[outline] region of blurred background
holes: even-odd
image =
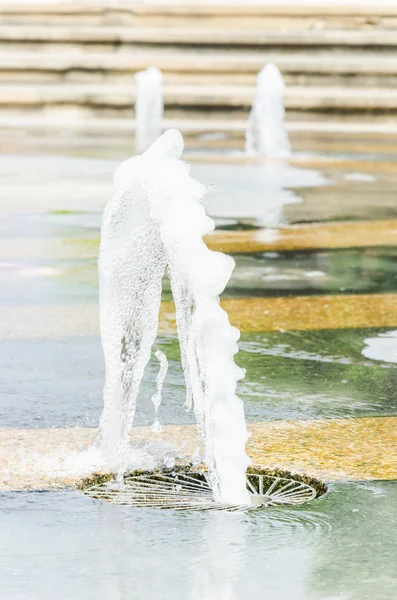
[[[380,148],[394,151],[397,128],[395,120],[397,108],[397,4],[395,0],[157,0],[2,0],[0,8],[0,140],[2,152],[70,152],[121,157],[133,154],[135,85],[134,74],[151,66],[157,66],[163,73],[164,128],[174,126],[182,129],[188,149],[243,149],[247,117],[255,92],[256,75],[268,61],[275,63],[284,77],[287,128],[294,152],[367,152],[370,144],[375,154]]]

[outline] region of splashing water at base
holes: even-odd
[[[150,67],[143,71],[140,71],[135,74],[136,90],[135,111],[135,147],[137,155],[143,152],[162,134],[163,106],[162,75],[161,71],[155,67]]]
[[[246,132],[246,150],[248,154],[260,154],[275,158],[288,158],[291,153],[290,144],[284,121],[284,96],[285,84],[279,69],[275,64],[269,63],[257,74],[257,82],[256,93],[249,116]]]
[[[100,319],[102,343],[105,357],[106,377],[104,392],[104,408],[100,423],[99,446],[109,468],[121,475],[129,468],[131,460],[130,436],[140,384],[157,333],[163,274],[167,267],[176,308],[177,326],[186,385],[186,408],[193,407],[204,452],[202,458],[208,467],[209,479],[216,499],[236,503],[249,503],[245,474],[249,460],[245,452],[247,433],[242,403],[236,394],[236,384],[244,375],[232,359],[238,350],[239,331],[230,325],[227,315],[220,306],[219,298],[229,279],[234,266],[234,259],[221,253],[209,251],[201,236],[213,232],[214,224],[200,203],[207,190],[189,176],[189,167],[180,160],[183,149],[183,139],[178,130],[168,130],[143,154],[123,162],[117,169],[114,177],[115,191],[104,211],[99,262]],[[158,390],[161,394],[163,370],[158,379]]]

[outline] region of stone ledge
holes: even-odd
[[[328,481],[355,480],[397,480],[397,417],[371,417],[365,418],[312,421],[290,421],[260,422],[247,424],[251,435],[248,442],[247,450],[254,466],[291,471]],[[36,430],[0,429],[0,491],[36,489],[55,489],[67,486],[76,487],[87,472],[79,474],[69,474],[66,465],[68,458],[73,465],[73,455],[89,447],[97,433],[96,429],[69,428]],[[193,454],[196,438],[196,426],[166,425],[160,437],[153,434],[150,427],[136,427],[133,431],[133,439],[143,441],[160,439],[174,445],[188,458]]]
[[[63,83],[31,85],[27,84],[3,84],[0,99],[0,106],[42,106],[52,104],[67,104],[104,107],[132,108],[134,103],[134,86],[131,81],[131,85],[121,84],[112,85],[106,84],[77,84]],[[335,110],[397,110],[397,90],[392,88],[354,88],[289,86],[285,93],[285,108],[298,110],[313,109],[322,111]],[[202,85],[168,84],[164,86],[165,106],[250,108],[255,92],[255,86]]]
[[[395,53],[385,54],[357,54],[346,51],[335,56],[325,55],[313,55],[299,51],[291,53],[273,51],[265,55],[254,51],[247,54],[234,51],[215,50],[213,54],[204,54],[196,50],[185,49],[183,52],[166,48],[159,53],[152,48],[135,52],[130,51],[114,52],[69,52],[63,51],[51,54],[43,50],[33,53],[24,50],[0,53],[0,71],[50,71],[59,72],[77,69],[92,71],[104,69],[117,72],[124,71],[132,73],[154,64],[166,74],[172,72],[195,74],[200,73],[215,74],[224,73],[235,74],[240,72],[256,74],[266,62],[275,62],[283,72],[294,73],[349,74],[354,73],[380,75],[397,74],[397,57]]]
[[[397,327],[397,293],[355,295],[351,294],[335,295],[288,297],[223,298],[221,304],[228,314],[232,324],[242,332],[297,331],[331,329],[385,327]],[[37,340],[99,335],[99,325],[97,304],[93,302],[84,304],[37,306],[3,306],[0,327],[0,340]],[[162,302],[159,319],[159,335],[176,335],[175,308],[173,302]]]
[[[281,31],[277,29],[249,29],[241,30],[228,27],[211,28],[205,27],[171,27],[165,23],[162,27],[92,26],[83,26],[79,25],[67,26],[13,25],[0,24],[0,41],[29,43],[30,42],[74,43],[72,42],[115,44],[127,43],[134,44],[167,44],[208,45],[214,46],[235,44],[237,46],[270,46],[274,45],[293,46],[297,45],[323,47],[337,45],[348,47],[374,46],[378,47],[397,46],[396,30],[390,29],[352,29],[346,30],[318,29],[289,30]]]
[[[205,240],[209,248],[227,253],[237,253],[282,252],[294,250],[308,250],[354,248],[362,248],[365,240],[365,248],[376,247],[395,247],[397,236],[397,220],[392,220],[325,223],[298,225],[278,229],[274,236],[269,236],[269,230],[260,229],[237,231],[217,230]],[[27,238],[0,239],[0,258],[7,260],[20,260],[28,257],[33,260],[50,258],[52,260],[83,258],[97,258],[99,250],[99,237],[80,242],[71,238],[43,239],[28,239]],[[99,187],[104,187],[109,197],[112,191],[112,184],[100,180],[94,193],[98,193]],[[81,187],[81,181],[77,180],[75,187],[71,187],[66,190],[69,195],[75,193],[76,187]],[[2,185],[1,189],[7,197],[6,189]],[[35,189],[36,186],[29,185],[29,190]]]
[[[301,0],[297,2],[286,0],[276,2],[272,0],[265,0],[253,2],[232,1],[226,4],[215,1],[200,4],[192,0],[184,0],[167,2],[155,0],[147,0],[143,3],[132,0],[117,2],[113,0],[96,0],[92,2],[67,2],[52,4],[42,3],[38,0],[36,4],[25,3],[5,4],[0,8],[0,14],[45,14],[64,15],[80,13],[86,13],[105,14],[110,11],[130,13],[136,15],[185,15],[187,11],[191,16],[211,16],[215,14],[220,16],[271,15],[284,16],[351,16],[392,16],[397,15],[397,6],[383,0],[366,2],[358,2],[354,0],[346,0],[330,2],[322,2],[318,0]]]
[[[379,221],[315,224],[302,225],[279,229],[275,234],[274,239],[269,239],[269,230],[216,231],[206,238],[207,246],[211,249],[228,253],[254,253],[259,252],[347,248],[367,247],[386,246],[395,247],[397,243],[397,220],[384,221]]]
[[[73,115],[51,116],[16,116],[11,113],[7,115],[0,113],[0,131],[45,132],[55,132],[66,131],[96,136],[105,135],[119,135],[131,140],[131,136],[135,131],[135,123],[134,119],[114,118],[79,118]],[[286,129],[293,134],[328,134],[332,136],[339,134],[344,134],[355,138],[386,136],[397,136],[397,122],[377,120],[372,120],[353,122],[333,122],[328,120],[308,121],[286,121]],[[163,122],[164,128],[179,128],[185,136],[198,136],[203,133],[224,133],[240,139],[244,137],[247,124],[246,120],[236,119],[232,120],[208,119],[165,118]],[[189,153],[189,160],[249,163],[259,163],[264,160],[260,157],[252,157],[207,153],[205,157],[201,155],[195,156]],[[320,159],[314,160],[295,161],[298,166],[309,163],[323,166],[327,164],[329,159]],[[387,172],[395,173],[395,164],[390,164]],[[368,164],[359,165],[361,169],[368,169]]]

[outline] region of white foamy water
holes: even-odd
[[[158,418],[158,412],[162,399],[162,391],[164,383],[165,378],[168,370],[168,361],[166,355],[162,351],[158,349],[155,354],[156,357],[159,361],[160,365],[159,372],[156,379],[157,389],[156,393],[152,397],[152,402],[154,406],[155,412],[155,418],[154,422],[152,426],[152,431],[156,433],[160,433],[162,428],[160,422]]]
[[[355,173],[351,173],[344,175],[344,179],[348,181],[367,182],[372,182],[376,181],[376,177],[372,175],[364,173],[360,173],[359,172]]]
[[[257,74],[257,82],[256,93],[249,116],[246,132],[246,151],[250,154],[258,154],[275,158],[286,158],[290,156],[291,152],[290,144],[284,121],[284,98],[285,84],[279,69],[275,64],[269,63]]]
[[[216,498],[235,503],[249,503],[244,474],[249,461],[245,451],[247,433],[242,403],[236,394],[237,381],[245,375],[233,361],[238,348],[239,331],[230,325],[227,314],[220,306],[219,298],[229,279],[234,266],[234,259],[219,252],[209,251],[201,236],[213,232],[214,224],[200,203],[206,192],[205,187],[190,177],[188,164],[182,163],[183,139],[178,130],[168,130],[143,154],[123,162],[116,170],[114,177],[115,191],[103,214],[99,266],[100,316],[102,343],[105,357],[106,377],[104,392],[104,408],[100,423],[99,444],[109,468],[121,474],[130,467],[131,455],[136,459],[136,452],[131,450],[130,439],[139,389],[145,367],[149,360],[157,333],[163,273],[167,268],[175,303],[182,362],[186,383],[186,409],[194,408],[201,445],[196,454],[196,460],[204,460],[208,467],[210,481]]]
[[[211,217],[221,219],[234,219],[261,227],[278,227],[283,223],[284,206],[302,202],[302,198],[298,192],[298,188],[305,188],[321,186],[331,183],[320,172],[293,166],[281,161],[266,161],[261,165],[243,164],[205,164],[195,163],[192,167],[192,173],[212,189],[203,200],[203,204],[207,212]]]
[[[375,337],[365,339],[364,342],[366,346],[362,351],[362,355],[371,359],[394,363],[397,363],[397,331],[393,330],[379,335]]]
[[[137,155],[143,152],[162,134],[163,108],[162,73],[158,68],[154,67],[150,67],[145,70],[135,73],[136,88],[135,111],[135,147]]]

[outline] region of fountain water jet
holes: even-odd
[[[259,154],[275,158],[288,158],[291,153],[290,144],[284,121],[284,96],[285,84],[279,69],[275,64],[269,63],[257,74],[257,82],[256,93],[249,116],[246,132],[246,151],[250,154]]]
[[[162,351],[158,349],[155,354],[156,358],[159,360],[160,366],[158,375],[156,381],[157,385],[157,389],[156,393],[152,396],[152,400],[155,410],[155,420],[152,426],[152,432],[160,433],[162,428],[158,418],[158,411],[161,403],[162,397],[162,391],[164,382],[168,369],[168,361],[166,355]]]
[[[114,177],[115,191],[104,211],[99,262],[100,318],[102,343],[105,357],[106,379],[104,390],[104,408],[100,423],[99,445],[109,468],[121,475],[131,467],[130,437],[139,388],[157,333],[163,274],[167,268],[176,307],[177,326],[186,385],[186,409],[193,405],[205,463],[208,468],[209,480],[216,499],[241,504],[249,503],[245,474],[249,460],[245,452],[247,433],[242,403],[236,394],[236,383],[245,375],[234,362],[233,356],[238,352],[239,331],[230,325],[227,315],[220,306],[219,295],[227,284],[234,266],[234,259],[219,252],[209,251],[201,236],[213,232],[214,224],[200,203],[206,192],[205,187],[190,177],[188,166],[180,160],[183,149],[183,138],[178,130],[168,130],[143,154],[125,161],[117,168]],[[132,463],[137,469],[136,454]]]
[[[136,129],[135,134],[135,147],[137,155],[143,152],[162,134],[163,107],[162,74],[158,68],[154,67],[150,67],[135,74],[136,87],[135,116]]]

